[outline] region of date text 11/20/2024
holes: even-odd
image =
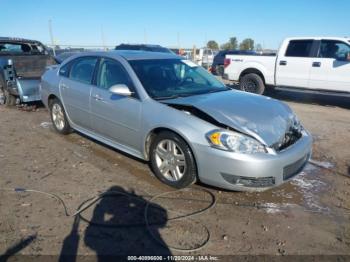
[[[217,261],[220,259],[216,256],[210,256],[205,255],[201,256],[129,256],[127,257],[128,261]]]

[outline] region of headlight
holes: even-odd
[[[212,146],[220,149],[235,152],[249,154],[263,152],[261,153],[265,153],[266,151],[264,146],[256,140],[252,138],[242,134],[231,131],[221,130],[214,130],[205,135]]]

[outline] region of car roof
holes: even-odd
[[[67,61],[78,57],[87,56],[94,56],[109,57],[113,58],[122,57],[128,61],[133,60],[137,60],[158,59],[184,59],[172,53],[153,52],[149,51],[127,50],[113,50],[111,51],[100,51],[94,52],[92,51],[82,52],[78,54],[72,56],[71,58],[67,59]]]
[[[122,46],[129,47],[162,47],[162,46],[154,44],[123,44],[125,43],[121,44],[115,47],[124,47]]]
[[[349,38],[343,37],[337,37],[323,36],[325,37],[321,36],[311,36],[307,37],[303,36],[305,37],[290,37],[285,39],[290,41],[293,40],[334,40],[345,41],[349,41]]]

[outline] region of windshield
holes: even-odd
[[[140,80],[149,96],[155,99],[168,99],[215,92],[226,91],[228,88],[205,70],[192,62],[188,60],[172,59],[158,59],[154,60],[139,60],[129,61],[136,74]]]

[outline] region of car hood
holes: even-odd
[[[283,140],[286,133],[292,126],[294,119],[294,115],[291,109],[285,104],[269,97],[231,90],[220,92],[193,96],[173,99],[165,101],[168,104],[174,104],[194,107],[210,116],[220,123],[241,132],[249,135],[255,138],[265,145],[270,146]]]

